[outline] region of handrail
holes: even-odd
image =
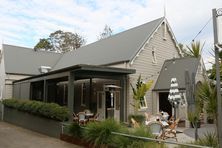
[[[110,132],[113,134],[127,137],[132,138],[134,138],[146,141],[153,141],[166,143],[179,145],[192,147],[201,148],[213,148],[211,147],[203,146],[191,144],[187,144],[179,142],[170,141],[166,140],[155,139],[151,138],[138,136],[132,135],[122,133],[114,132]]]

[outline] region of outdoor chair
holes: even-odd
[[[172,138],[176,139],[177,142],[177,137],[176,133],[177,133],[176,129],[179,121],[181,119],[178,119],[174,121],[169,127],[165,129],[162,135],[163,140],[167,139],[168,138]]]
[[[73,121],[78,123],[79,118],[78,117],[73,111]]]
[[[89,109],[85,109],[84,112],[87,113],[91,113],[91,112]]]
[[[131,121],[134,128],[139,128],[140,126],[138,122],[133,118],[131,118]]]
[[[86,119],[85,112],[79,112],[78,115],[78,119],[79,125],[85,125],[86,124],[88,120]]]
[[[89,121],[94,121],[92,122],[98,121],[99,117],[99,113],[97,113],[91,118],[89,118]]]
[[[155,137],[157,140],[157,138],[161,138],[163,130],[163,126],[160,122],[156,121],[153,121],[149,122],[148,126],[151,132]]]

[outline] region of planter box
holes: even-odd
[[[49,136],[58,138],[60,137],[61,129],[61,123],[58,121],[38,116],[31,114],[25,112],[19,111],[15,109],[4,106],[4,118],[3,120],[10,123],[26,128],[32,130]]]

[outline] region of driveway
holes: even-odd
[[[68,143],[65,142],[58,139],[54,138],[38,133],[19,127],[13,125],[5,122],[0,122],[0,148],[81,148],[81,147]]]

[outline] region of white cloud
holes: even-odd
[[[185,0],[181,1],[175,0],[124,0],[120,1],[116,0],[111,1],[109,0],[87,0],[83,1],[79,0],[32,0],[28,1],[20,0],[1,0],[0,7],[0,37],[6,42],[10,44],[23,45],[33,47],[37,42],[41,38],[47,37],[50,33],[59,29],[66,31],[78,32],[86,38],[88,43],[96,41],[99,34],[102,30],[105,24],[109,24],[115,33],[134,27],[158,18],[164,16],[164,2],[166,6],[166,16],[171,26],[178,41],[182,43],[189,44],[195,36],[205,24],[212,15],[212,9],[222,7],[221,0]],[[197,38],[199,40],[206,41],[206,48],[211,47],[213,42],[212,23],[211,21]],[[208,55],[205,51],[204,58]]]

